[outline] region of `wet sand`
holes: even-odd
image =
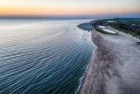
[[[140,40],[137,39],[131,36],[121,32],[117,31],[118,35],[103,34],[95,30],[92,30],[92,39],[97,48],[92,58],[91,62],[88,66],[86,72],[82,85],[79,92],[81,94],[140,94],[140,45],[136,43],[140,41]]]

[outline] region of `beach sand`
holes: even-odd
[[[139,40],[131,36],[121,32],[117,31],[118,35],[103,34],[95,30],[92,30],[92,39],[97,48],[92,58],[91,62],[87,67],[83,82],[81,87],[79,91],[80,94],[140,94],[140,45],[136,43],[139,41]]]

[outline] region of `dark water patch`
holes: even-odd
[[[80,28],[84,30],[85,30],[89,31],[93,29],[93,27],[91,23],[92,22],[86,22],[88,23],[83,23],[77,26]]]
[[[136,42],[137,45],[140,45],[140,42]]]

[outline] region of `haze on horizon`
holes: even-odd
[[[51,15],[56,16],[61,15],[66,16],[83,15],[102,15],[127,14],[139,14],[140,12],[140,4],[139,0],[1,0],[0,3],[0,16],[23,16],[28,15],[28,16],[32,15],[37,16],[49,16]]]

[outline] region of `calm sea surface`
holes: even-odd
[[[86,66],[89,62],[92,54],[95,48],[91,40],[91,33],[78,28],[77,25],[81,23],[91,21],[89,20],[66,20],[60,21],[62,20],[57,21],[53,20],[18,20],[0,20],[0,94],[74,94],[79,86],[80,79],[83,75]]]

